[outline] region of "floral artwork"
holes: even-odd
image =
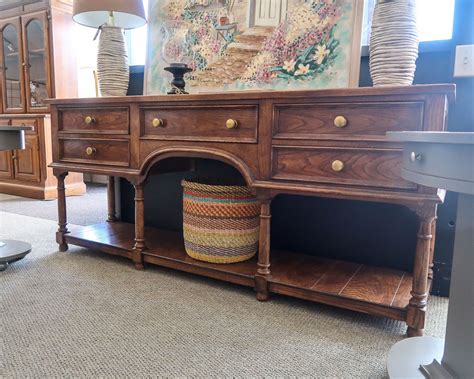
[[[151,0],[149,12],[149,34],[146,85],[147,94],[167,93],[171,77],[163,69],[171,63],[186,63],[194,70],[185,77],[189,93],[249,90],[283,90],[329,88],[340,88],[357,85],[359,60],[350,58],[360,56],[360,30],[362,23],[362,0]]]

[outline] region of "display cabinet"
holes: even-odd
[[[0,153],[0,192],[44,199],[54,198],[56,191],[55,179],[49,172],[46,166],[51,160],[48,153],[51,149],[49,117],[40,117],[49,115],[49,107],[45,100],[48,98],[77,96],[77,67],[75,57],[75,49],[70,48],[74,43],[74,25],[72,19],[72,0],[29,0],[27,1],[12,1],[5,5],[0,5],[0,90],[1,96],[0,113],[4,115],[0,119],[0,125],[26,125],[33,126],[33,131],[26,134],[26,150],[14,152],[8,151]],[[81,174],[68,184],[75,186],[67,193],[82,194],[85,189]]]
[[[23,58],[21,34],[21,19],[17,17],[0,22],[0,28],[2,45],[1,54],[1,80],[2,98],[3,112],[12,113],[23,113],[25,110],[25,103],[23,71]]]

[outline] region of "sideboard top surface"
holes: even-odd
[[[90,98],[80,98],[48,99],[49,103],[55,105],[80,104],[82,103],[87,104],[93,102],[97,104],[114,103],[149,102],[181,101],[232,100],[255,100],[266,99],[307,98],[353,97],[376,96],[418,95],[431,94],[443,94],[447,96],[450,101],[454,101],[456,84],[436,84],[434,85],[423,85],[392,87],[366,87],[342,89],[305,90],[277,91],[255,91],[208,93],[203,93],[183,95],[163,95],[141,96],[108,97]]]

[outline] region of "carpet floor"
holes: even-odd
[[[151,266],[144,271],[136,271],[130,261],[72,246],[68,253],[58,253],[54,238],[56,222],[17,214],[0,212],[0,237],[27,240],[33,243],[33,252],[0,274],[0,377],[149,377],[153,376],[182,377],[238,376],[243,377],[351,377],[376,378],[386,376],[386,358],[391,345],[404,338],[405,327],[404,323],[275,295],[266,303],[257,302],[251,289]],[[431,297],[425,334],[444,337],[448,299]]]
[[[107,206],[106,193],[107,189],[105,185],[93,184],[87,183],[87,194],[80,196],[73,196],[67,197],[67,210],[68,222],[77,225],[88,225],[102,222],[107,219]],[[56,221],[58,216],[57,205],[57,201],[43,201],[27,198],[4,194],[0,194],[0,211],[13,213]]]

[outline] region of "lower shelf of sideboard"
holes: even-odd
[[[406,320],[406,307],[411,296],[412,275],[407,272],[287,252],[271,251],[271,274],[268,278],[270,292],[296,297],[372,314],[385,316],[400,320]],[[226,265],[201,262],[189,257],[185,252],[182,233],[147,227],[145,231],[147,250],[144,254],[144,261],[153,264],[239,284],[253,287],[257,264],[256,258],[244,262]],[[73,228],[65,237],[67,243],[98,250],[131,258],[131,251],[134,241],[134,225],[121,222],[105,222],[100,224]]]

